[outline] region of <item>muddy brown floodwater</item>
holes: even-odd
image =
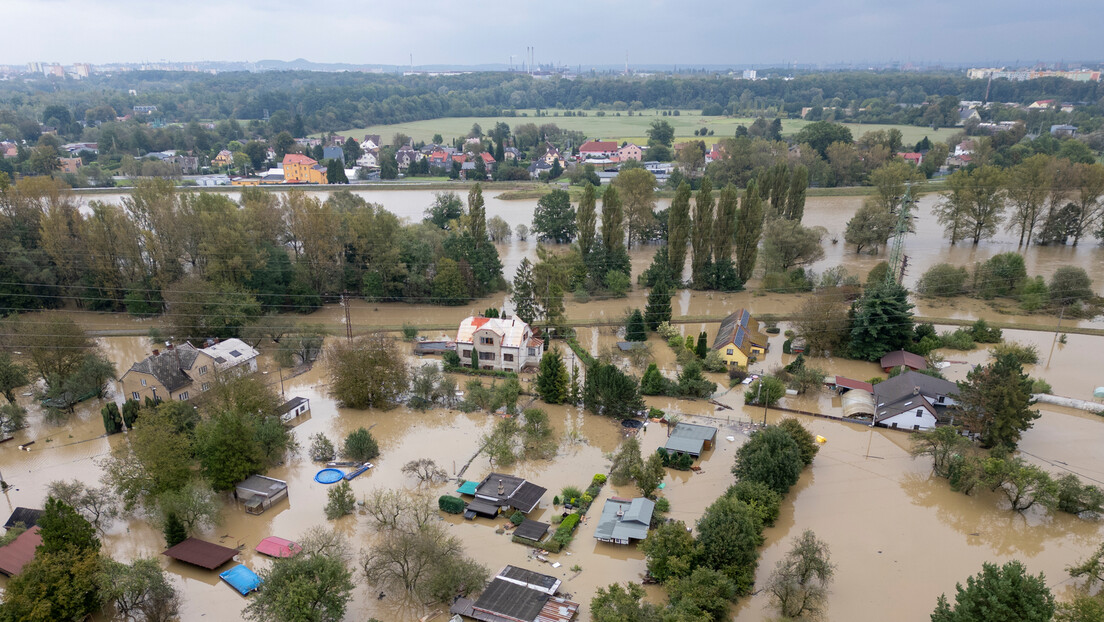
[[[1017,514],[1003,509],[999,500],[989,493],[969,497],[950,491],[946,481],[930,477],[928,463],[908,457],[908,434],[799,415],[792,415],[829,440],[787,499],[778,523],[768,530],[757,580],[763,581],[796,534],[811,528],[828,543],[838,570],[830,602],[829,619],[926,619],[939,595],[978,570],[982,562],[1022,559],[1033,572],[1045,572],[1050,585],[1063,596],[1064,569],[1104,539],[1101,525],[1065,515]],[[358,499],[376,487],[419,490],[417,483],[399,471],[408,460],[430,456],[451,474],[468,462],[495,420],[491,415],[437,409],[423,413],[400,408],[385,412],[341,409],[328,396],[326,370],[320,367],[284,382],[286,394],[310,398],[312,412],[298,421],[293,433],[305,449],[310,435],[321,432],[337,440],[360,425],[371,429],[382,449],[374,469],[351,482]],[[85,403],[67,426],[48,426],[32,405],[31,426],[0,447],[0,470],[14,488],[4,494],[3,505],[40,507],[49,481],[75,478],[94,485],[101,475],[96,461],[126,439],[123,435],[104,438],[97,403]],[[582,619],[596,590],[612,582],[639,581],[646,571],[643,557],[637,549],[594,541],[595,514],[581,526],[571,547],[553,558],[562,564],[557,570],[528,558],[528,548],[510,542],[508,535],[495,535],[495,521],[442,517],[449,530],[463,539],[467,552],[493,571],[509,563],[557,575],[583,608]],[[703,457],[701,474],[669,471],[662,494],[671,501],[671,516],[691,524],[733,480],[730,470],[734,452],[765,411],[744,407],[740,388],[728,390],[721,375],[710,375],[721,384],[714,403],[651,396],[647,404],[720,428],[718,445]],[[299,454],[268,474],[289,481],[290,498],[257,517],[226,501],[220,524],[200,537],[242,550],[239,560],[257,570],[271,562],[252,551],[261,538],[271,535],[294,538],[325,521],[326,487],[312,481],[318,466]],[[521,462],[505,470],[533,480],[550,490],[532,517],[546,521],[552,512],[551,499],[565,485],[584,486],[594,474],[608,471],[608,458],[627,432],[614,422],[570,407],[545,405],[561,444],[554,460]],[[1060,408],[1042,407],[1043,416],[1023,438],[1022,455],[1057,474],[1070,470],[1092,482],[1104,482],[1104,419]],[[236,619],[247,601],[219,581],[216,574],[161,559],[183,596],[183,620]],[[1068,343],[1056,349],[1048,370],[1043,362],[1030,372],[1048,378],[1059,392],[1083,397],[1088,375],[1082,363],[1102,339],[1072,334]],[[387,589],[384,599],[360,577],[346,619],[409,622],[442,607],[426,607]],[[117,559],[159,555],[164,546],[160,532],[141,516],[117,521],[105,536],[105,551]],[[107,353],[122,370],[151,347],[146,338],[113,337],[99,340]],[[355,556],[375,538],[364,516],[353,514],[332,523],[349,539]],[[859,379],[878,375],[874,364],[812,358],[809,363]],[[815,412],[833,413],[832,396],[824,393],[786,398],[782,405]],[[747,598],[732,609],[737,620],[761,620],[771,614],[765,595]],[[611,328],[580,330],[582,346],[597,355],[618,339]],[[947,369],[952,378],[964,376],[969,364],[985,362],[985,349],[966,353],[946,353],[948,360],[966,360]],[[665,441],[665,428],[652,423],[639,433],[645,453],[653,451]],[[674,353],[653,335],[652,354],[666,373],[674,374]],[[467,479],[480,479],[495,467],[480,454],[467,470]],[[1007,337],[1048,347],[1045,333],[1009,331]],[[788,362],[777,335],[763,368]],[[607,486],[595,503],[596,510],[611,495],[633,496],[634,488]],[[452,483],[420,488],[435,497],[455,489]],[[649,585],[648,600],[663,602],[663,588]],[[715,325],[686,324],[685,333],[716,330]],[[642,366],[615,356],[617,362],[637,374]],[[772,423],[784,415],[773,408],[765,414]],[[265,377],[278,390],[278,380],[270,372]],[[16,447],[33,439],[29,453]]]

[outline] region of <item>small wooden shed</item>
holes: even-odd
[[[243,503],[247,512],[253,514],[260,514],[280,500],[288,496],[288,487],[285,481],[261,475],[253,475],[235,486],[235,496],[239,502]]]

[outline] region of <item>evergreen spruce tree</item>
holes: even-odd
[[[736,225],[735,242],[736,270],[739,281],[744,282],[751,278],[757,260],[758,248],[762,235],[764,216],[762,202],[756,180],[750,180],[747,185]]]
[[[685,266],[686,254],[690,231],[689,209],[691,190],[690,185],[683,181],[678,188],[668,213],[668,234],[667,255],[669,271],[676,284],[682,282],[682,273]]]
[[[167,547],[170,548],[189,538],[185,526],[176,513],[174,512],[167,515],[163,529]]]
[[[663,395],[665,387],[665,380],[659,372],[657,364],[653,362],[649,365],[641,379],[641,393],[644,395]]]
[[[864,294],[852,307],[853,313],[850,332],[850,347],[852,357],[863,360],[876,361],[889,352],[903,349],[913,341],[914,334],[912,306],[907,300],[908,292],[900,284],[883,282],[869,287]]]
[[[708,337],[706,331],[701,331],[698,337],[695,352],[699,359],[704,359],[708,353],[709,350],[707,341]]]
[[[569,377],[560,352],[554,349],[548,351],[542,356],[536,381],[537,392],[543,401],[550,404],[557,404],[564,403],[569,396]]]
[[[649,294],[646,308],[644,314],[645,321],[649,330],[655,331],[661,323],[670,321],[672,314],[671,297],[671,293],[665,280],[660,280],[652,289]]]
[[[714,226],[712,193],[709,178],[705,176],[702,180],[698,194],[695,198],[695,205],[691,232],[692,272],[692,284],[695,289],[709,289],[712,243],[712,230]]]
[[[524,258],[519,265],[512,284],[513,291],[511,300],[514,306],[514,314],[524,322],[531,324],[536,320],[539,314],[539,308],[535,300],[532,264],[528,258]]]
[[[581,403],[582,399],[582,389],[579,380],[578,366],[573,363],[571,374],[571,380],[569,398],[569,403],[572,405],[577,405]]]
[[[1031,428],[1034,420],[1040,417],[1039,411],[1029,408],[1035,403],[1032,394],[1032,380],[1023,371],[1021,362],[1012,353],[1000,354],[991,364],[976,367],[968,373],[966,382],[958,382],[959,395],[956,399],[961,421],[966,430],[978,435],[983,447],[1002,447],[1009,451],[1014,451],[1024,431]]]
[[[626,340],[632,342],[643,342],[647,340],[647,328],[642,314],[639,309],[634,309],[627,320],[626,327]]]

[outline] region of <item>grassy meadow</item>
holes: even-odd
[[[561,110],[542,110],[547,116],[535,117],[535,110],[519,110],[516,117],[450,117],[345,130],[341,134],[361,139],[366,134],[379,134],[387,144],[396,133],[408,134],[416,141],[430,142],[434,134],[441,134],[446,142],[458,136],[466,136],[475,122],[487,131],[500,121],[513,127],[530,122],[538,124],[553,123],[565,129],[583,132],[588,138],[634,142],[641,145],[646,143],[646,130],[655,119],[666,119],[675,129],[676,142],[694,137],[694,132],[704,127],[714,131],[714,135],[703,138],[708,145],[720,139],[733,136],[738,125],[750,126],[754,119],[743,117],[702,116],[699,111],[681,110],[679,116],[662,117],[659,110],[645,110],[630,117],[627,112],[606,111],[605,117],[596,116],[597,111],[587,111],[587,116],[564,117]],[[870,131],[894,128],[901,130],[905,146],[912,145],[926,136],[933,141],[943,141],[958,130],[950,128],[933,129],[907,125],[845,124],[850,128],[855,139]],[[795,134],[810,122],[798,119],[783,119],[783,135]]]

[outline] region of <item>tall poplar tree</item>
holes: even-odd
[[[808,169],[804,166],[798,166],[792,172],[790,176],[784,216],[790,220],[802,221],[806,199],[806,192],[808,184]]]
[[[734,185],[729,184],[721,191],[717,206],[715,223],[712,230],[712,249],[713,259],[717,264],[731,259],[738,212],[738,193]]]
[[[692,259],[692,279],[694,288],[699,289],[709,288],[711,256],[712,252],[713,202],[710,179],[706,177],[702,179],[699,192],[695,198],[695,205],[691,235]]]
[[[624,217],[621,200],[616,187],[611,186],[606,189],[602,199],[602,229],[601,233],[603,247],[607,255],[611,255],[620,249],[624,249]]]
[[[583,194],[576,212],[578,243],[584,261],[593,248],[595,242],[596,226],[596,195],[594,186],[587,182],[584,187]]]
[[[681,282],[684,268],[690,230],[689,209],[691,189],[688,183],[683,182],[678,188],[668,213],[668,239],[667,252],[669,271],[676,282]]]
[[[747,184],[736,226],[735,241],[736,267],[738,278],[745,283],[751,276],[755,267],[763,226],[763,208],[756,180],[750,180]]]
[[[477,245],[480,245],[487,241],[485,204],[482,192],[481,185],[477,183],[470,190],[468,196],[468,228]]]

